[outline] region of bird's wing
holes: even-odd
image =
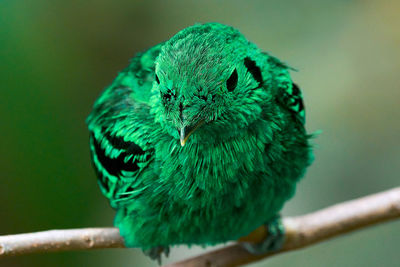
[[[303,100],[301,91],[297,84],[293,83],[285,91],[282,100],[284,104],[291,112],[295,118],[296,118],[304,124],[305,122],[305,112]]]
[[[87,118],[87,122],[90,133],[90,146],[92,161],[98,177],[98,181],[102,192],[110,201],[111,206],[115,208],[138,195],[143,188],[141,180],[137,178],[146,168],[152,160],[154,152],[151,145],[150,136],[154,123],[150,112],[149,101],[152,84],[154,80],[154,61],[160,50],[161,44],[134,57],[131,63],[125,70],[121,72],[111,85],[105,89],[94,105],[92,112]]]
[[[287,83],[284,79],[282,83],[278,85],[279,89],[278,95],[278,99],[281,105],[290,111],[294,118],[299,121],[303,124],[305,123],[305,112],[302,94],[300,88],[295,83],[291,82]],[[289,77],[287,73],[290,68],[285,64],[278,59],[272,56],[265,53],[268,57],[269,64],[273,65],[275,69],[280,69],[282,73],[285,73],[285,76]]]

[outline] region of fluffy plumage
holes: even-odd
[[[115,225],[119,228],[127,246],[146,249],[177,244],[193,244],[210,245],[236,239],[247,234],[276,215],[285,203],[294,193],[296,183],[303,175],[311,160],[311,151],[304,125],[304,109],[300,90],[291,80],[287,66],[274,57],[261,51],[234,28],[215,23],[192,26],[181,31],[169,40],[135,56],[128,67],[122,71],[97,100],[87,122],[90,133],[90,145],[93,163],[98,176],[101,190],[116,211]]]

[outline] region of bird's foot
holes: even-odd
[[[267,223],[265,225],[267,231],[267,235],[264,240],[258,243],[253,243],[245,242],[241,243],[244,248],[249,252],[257,255],[264,254],[269,252],[276,251],[281,249],[283,245],[285,236],[285,231],[280,215],[278,215]]]
[[[167,247],[162,246],[158,246],[147,250],[143,250],[143,253],[147,256],[151,258],[153,260],[157,260],[158,264],[161,265],[161,259],[163,252],[166,257],[170,256],[169,255],[170,249],[167,245]]]

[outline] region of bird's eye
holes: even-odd
[[[231,75],[226,82],[226,85],[229,92],[231,92],[236,88],[238,80],[238,74],[236,68],[232,73]]]
[[[158,85],[159,83],[160,85],[160,81],[157,74],[155,74],[155,79]]]

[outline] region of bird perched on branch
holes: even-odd
[[[248,234],[264,223],[272,234],[263,243],[245,246],[252,251],[259,254],[279,247],[282,243],[283,231],[276,216],[286,200],[293,196],[296,184],[311,161],[310,137],[304,129],[305,115],[301,92],[289,75],[289,67],[274,57],[261,51],[234,28],[216,23],[206,23],[186,28],[167,41],[136,55],[127,68],[122,71],[96,101],[87,122],[90,133],[90,146],[93,163],[101,190],[116,211],[115,224],[120,230],[126,246],[142,248],[155,258],[174,244],[189,244],[212,245],[237,239]]]

